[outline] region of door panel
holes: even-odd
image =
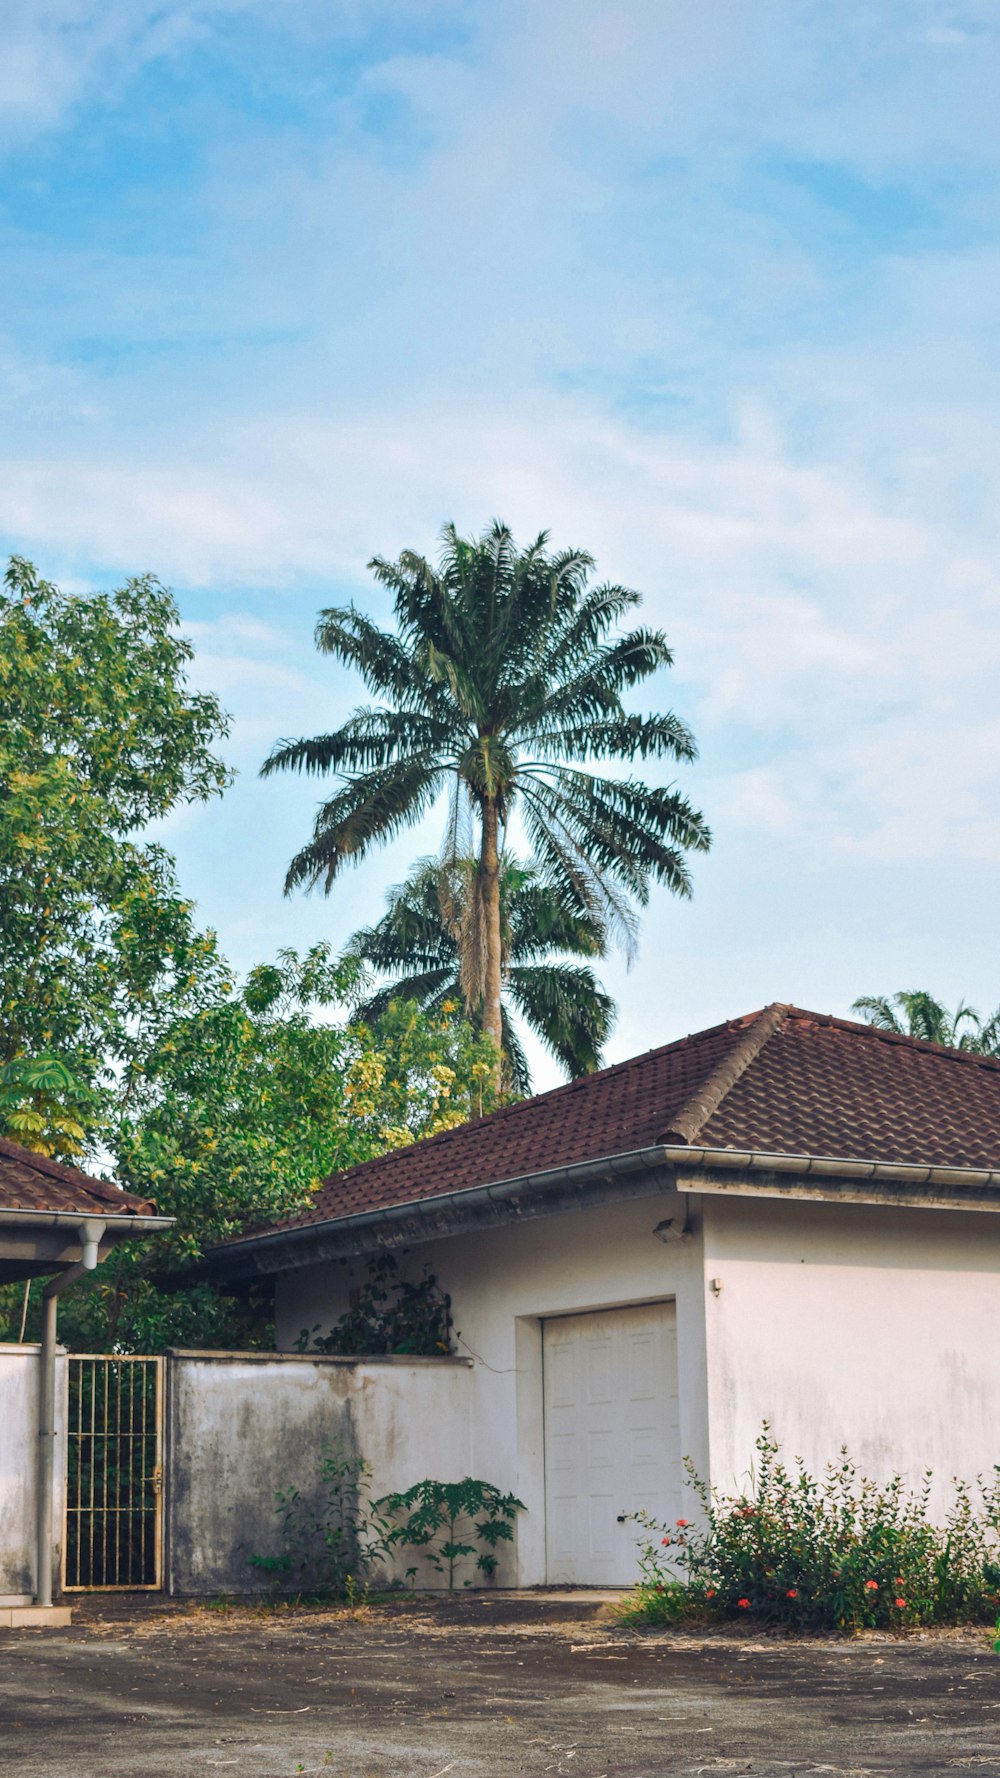
[[[682,1475],[677,1396],[676,1311],[672,1301],[545,1320],[543,1324],[547,1571],[548,1584],[624,1585],[636,1578],[636,1526],[618,1524],[619,1515],[642,1508],[671,1523],[680,1512]]]

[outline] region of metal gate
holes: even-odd
[[[163,1361],[159,1356],[71,1355],[68,1360],[69,1386],[65,1535],[63,1541],[63,1587],[66,1591],[158,1589],[162,1583],[162,1487]]]

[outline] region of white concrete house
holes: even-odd
[[[935,1471],[941,1502],[954,1473],[971,1479],[1000,1460],[1000,1063],[776,1004],[328,1179],[307,1214],[216,1250],[219,1275],[276,1274],[278,1347],[289,1350],[302,1329],[337,1320],[373,1251],[395,1248],[409,1277],[431,1268],[452,1298],[456,1348],[472,1365],[442,1366],[440,1415],[422,1391],[406,1441],[415,1479],[473,1474],[516,1492],[527,1505],[507,1583],[623,1584],[634,1576],[634,1534],[618,1517],[641,1504],[668,1521],[693,1511],[682,1458],[723,1491],[744,1478],[765,1417],[789,1454],[822,1468],[844,1442],[869,1473]]]

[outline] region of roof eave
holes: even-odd
[[[93,1209],[74,1211],[55,1211],[22,1207],[0,1207],[0,1225],[78,1228],[88,1222],[104,1222],[109,1233],[116,1229],[126,1233],[152,1233],[172,1227],[176,1219],[151,1213],[121,1212],[95,1204]]]
[[[866,1159],[662,1144],[376,1209],[269,1230],[229,1241],[211,1250],[199,1268],[221,1278],[265,1274],[483,1228],[592,1206],[612,1200],[677,1192],[729,1192],[736,1195],[920,1207],[1000,1211],[1000,1170],[905,1164]]]
[[[226,1278],[293,1269],[328,1258],[341,1258],[409,1244],[594,1205],[613,1199],[659,1195],[671,1189],[671,1177],[660,1146],[540,1171],[372,1210],[274,1229],[231,1240],[211,1250],[195,1270]]]

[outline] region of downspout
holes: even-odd
[[[51,1607],[53,1598],[53,1502],[55,1475],[55,1372],[57,1321],[57,1300],[83,1275],[96,1267],[100,1258],[99,1246],[107,1226],[105,1222],[93,1220],[83,1224],[82,1258],[49,1280],[43,1291],[39,1382],[39,1442],[35,1603],[40,1607]]]

